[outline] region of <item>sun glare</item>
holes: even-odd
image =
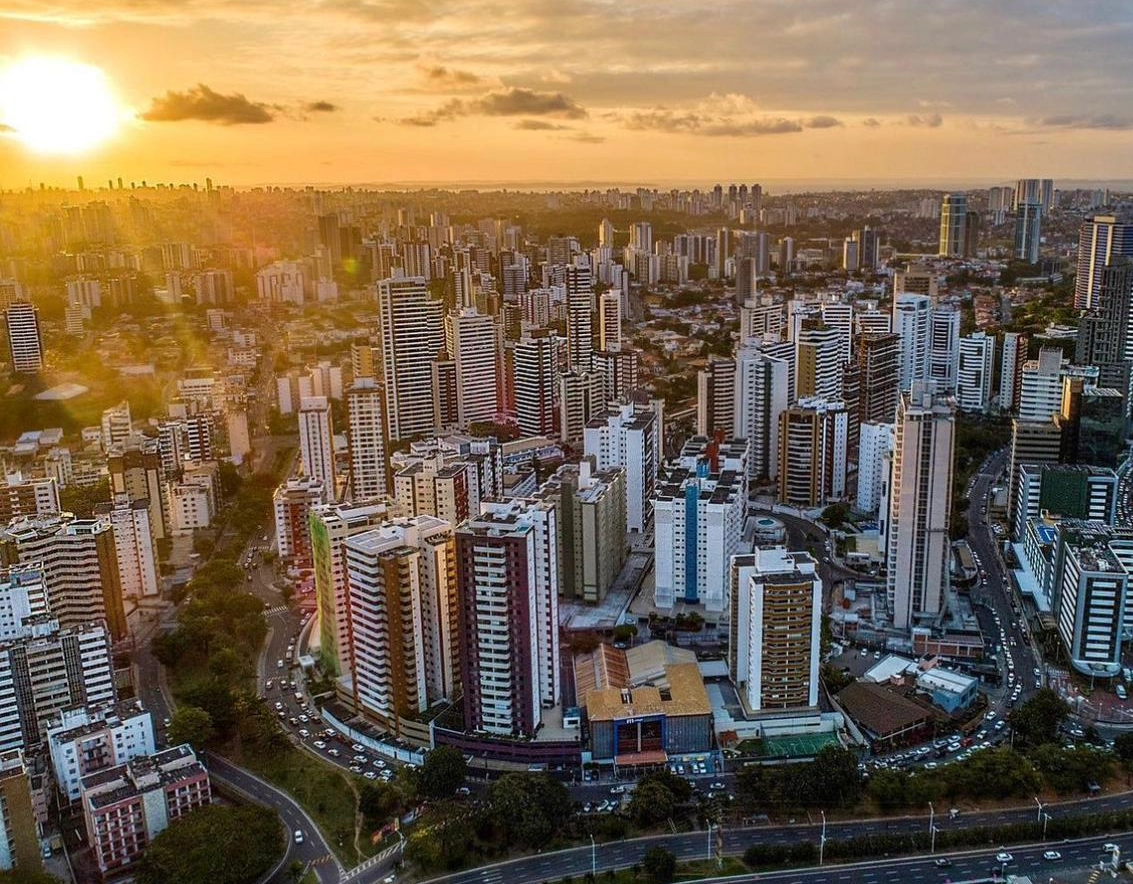
[[[111,137],[119,127],[123,114],[104,73],[96,67],[60,58],[36,57],[14,62],[0,73],[0,123],[9,128],[16,139],[33,151],[48,154],[75,154],[91,150]]]

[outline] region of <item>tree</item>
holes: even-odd
[[[146,847],[137,868],[136,877],[138,884],[167,884],[175,881],[179,884],[248,884],[257,880],[278,860],[284,849],[280,820],[276,812],[257,806],[236,807],[213,805],[198,809],[173,823]]]
[[[502,831],[508,843],[536,847],[548,840],[570,815],[571,796],[564,785],[546,774],[508,773],[492,784],[488,794],[489,816]]]
[[[820,517],[821,521],[831,528],[837,528],[849,520],[850,514],[850,504],[843,502],[837,502],[829,505],[824,509]]]
[[[1069,714],[1069,706],[1051,689],[1045,688],[1012,712],[1009,721],[1015,734],[1016,744],[1028,747],[1036,747],[1046,743],[1057,742],[1059,729]]]
[[[0,871],[0,884],[59,884],[59,879],[50,874],[29,869],[22,869],[18,867],[5,871]]]
[[[1124,766],[1128,769],[1133,769],[1133,733],[1126,732],[1117,736],[1114,741],[1114,753]]]
[[[654,884],[667,884],[675,878],[677,862],[675,854],[664,847],[656,846],[647,850],[643,857],[642,864],[644,870]]]
[[[422,796],[430,798],[439,798],[452,796],[463,783],[468,773],[467,762],[463,753],[454,747],[441,746],[430,751],[417,773],[418,790]]]
[[[216,735],[211,716],[207,711],[199,707],[190,705],[182,705],[171,716],[168,732],[168,740],[171,745],[190,744],[194,749],[199,750]]]

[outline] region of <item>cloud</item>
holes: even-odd
[[[905,120],[906,124],[913,127],[932,128],[939,128],[943,123],[943,118],[938,112],[930,115],[908,115]]]
[[[632,130],[652,130],[673,133],[697,134],[715,137],[740,137],[798,133],[807,128],[822,129],[843,126],[842,120],[829,115],[821,115],[804,118],[792,118],[781,116],[751,115],[755,103],[743,96],[730,95],[720,96],[713,95],[692,110],[678,110],[662,107],[628,113],[620,118],[623,125]]]
[[[1039,120],[1039,125],[1054,128],[1104,130],[1117,131],[1133,129],[1133,118],[1110,114],[1086,115],[1065,114],[1045,117]]]
[[[330,113],[340,111],[340,107],[328,101],[321,100],[308,103],[302,106],[303,111],[311,113]]]
[[[464,116],[548,116],[566,119],[582,119],[588,116],[587,111],[569,97],[560,92],[545,92],[516,87],[486,93],[478,98],[465,100],[453,99],[435,109],[402,119],[403,124],[415,126],[428,127]]]
[[[862,121],[862,125],[871,128],[877,128],[882,126],[881,121],[873,117],[869,117]]]
[[[0,134],[15,132],[16,130],[12,127],[6,124],[0,123]]]
[[[572,128],[565,125],[553,123],[545,120],[533,119],[524,119],[517,122],[513,127],[518,130],[537,131],[565,130]]]
[[[251,101],[239,92],[228,95],[220,94],[202,83],[196,86],[184,92],[167,91],[165,95],[152,100],[150,108],[141,115],[142,119],[159,122],[170,122],[196,120],[229,125],[270,123],[275,117],[268,105]]]
[[[429,90],[446,91],[465,89],[479,85],[482,81],[481,77],[469,71],[455,69],[442,65],[420,65],[419,70]]]
[[[606,138],[587,132],[579,132],[565,137],[570,140],[582,143],[593,144],[597,144],[605,142]]]

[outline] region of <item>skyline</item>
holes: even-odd
[[[678,8],[589,0],[564,7],[538,0],[512,7],[490,0],[421,4],[405,0],[329,0],[299,5],[190,0],[177,6],[145,0],[97,5],[0,0],[0,70],[27,58],[61,58],[101,70],[122,112],[117,135],[90,152],[62,157],[29,151],[11,130],[0,133],[0,187],[71,184],[79,174],[94,183],[122,175],[156,182],[210,177],[237,186],[273,183],[535,183],[564,181],[811,180],[948,182],[1010,180],[1022,174],[1089,180],[1133,179],[1133,116],[1122,115],[1133,86],[1133,65],[1122,51],[1133,26],[1133,12],[1104,2],[1009,2],[990,7],[960,0],[931,7],[895,0],[849,11],[831,0],[683,3]]]

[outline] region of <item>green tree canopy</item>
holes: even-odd
[[[197,750],[201,749],[215,734],[212,718],[206,710],[190,705],[182,705],[172,714],[168,731],[168,740],[171,745],[177,745],[187,743]]]
[[[667,884],[674,879],[678,860],[673,852],[661,846],[655,846],[646,851],[642,860],[642,867],[654,884]]]
[[[490,817],[502,830],[509,843],[536,847],[548,840],[570,814],[570,794],[564,785],[546,774],[508,773],[492,784],[488,793]]]
[[[439,746],[429,752],[417,773],[417,787],[422,796],[430,798],[439,798],[452,796],[463,783],[468,773],[467,762],[463,753],[458,749],[447,746]]]
[[[1045,688],[1012,712],[1009,719],[1010,724],[1015,734],[1015,744],[1027,747],[1036,747],[1046,743],[1057,742],[1059,728],[1069,714],[1069,706],[1051,689]]]
[[[283,853],[284,845],[279,817],[273,811],[257,806],[230,807],[215,805],[199,809],[176,821],[146,847],[138,866],[136,878],[139,884],[251,884],[273,865]]]

